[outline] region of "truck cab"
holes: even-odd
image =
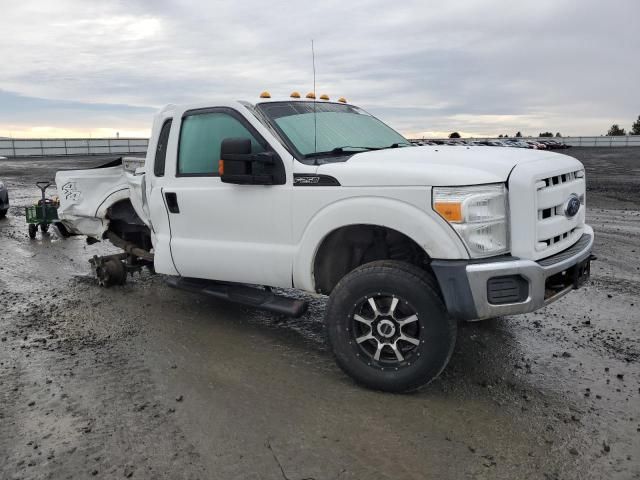
[[[112,165],[97,169],[60,172],[56,176],[61,202],[59,213],[64,231],[98,240],[108,239],[125,250],[126,256],[100,263],[102,275],[118,277],[119,264],[151,263],[157,273],[168,275],[172,284],[235,300],[257,297],[246,290],[258,286],[257,292],[271,292],[270,287],[294,288],[329,296],[326,312],[327,333],[339,366],[361,384],[386,391],[411,391],[429,383],[445,368],[455,344],[457,322],[530,312],[545,306],[583,284],[588,277],[594,231],[585,223],[585,173],[582,164],[572,157],[544,151],[466,146],[415,146],[396,131],[362,109],[345,101],[317,100],[312,95],[278,100],[262,97],[259,102],[225,101],[162,108],[155,116],[145,164]],[[270,299],[263,306],[286,309],[286,299]]]

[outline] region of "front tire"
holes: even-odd
[[[329,340],[339,366],[356,381],[370,388],[391,392],[404,392],[416,390],[426,385],[436,378],[446,366],[455,346],[457,322],[448,315],[435,280],[431,274],[411,264],[395,261],[375,261],[359,267],[345,276],[334,289],[330,297],[326,313]]]
[[[32,240],[36,238],[37,231],[38,227],[36,224],[29,224],[28,229],[29,238],[32,239]]]

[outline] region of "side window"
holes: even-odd
[[[170,120],[166,120],[162,126],[159,136],[156,151],[154,163],[154,174],[156,177],[160,177],[164,176],[165,170],[165,165],[167,149],[167,145],[172,122],[171,118]]]
[[[182,123],[178,156],[178,175],[204,175],[212,176],[218,174],[218,163],[220,159],[220,149],[223,138],[251,138],[253,152],[258,153],[265,150],[249,131],[241,122],[229,114],[220,112],[210,112],[190,115],[183,118]]]

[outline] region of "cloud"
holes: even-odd
[[[64,128],[80,124],[94,128],[117,128],[117,122],[147,129],[151,118],[137,107],[157,108],[166,103],[182,103],[221,98],[254,100],[264,88],[276,95],[287,95],[291,90],[309,91],[312,86],[310,39],[315,39],[318,90],[335,96],[344,95],[405,133],[460,131],[485,135],[521,130],[532,135],[546,129],[584,135],[604,133],[611,123],[629,124],[638,115],[640,62],[635,61],[640,44],[635,23],[640,15],[640,3],[635,0],[621,0],[607,7],[594,0],[541,0],[525,9],[522,3],[492,0],[449,2],[406,0],[398,4],[380,0],[326,1],[309,4],[287,0],[231,2],[194,0],[180,2],[141,0],[103,2],[26,0],[3,6],[0,28],[4,35],[0,50],[3,65],[0,88],[15,98],[8,107],[0,103],[0,135],[7,134],[5,125],[18,123],[24,126],[42,124],[56,108],[66,111]],[[34,107],[22,113],[16,102],[31,98],[75,103],[71,110],[41,100],[42,112]],[[80,103],[88,105],[83,119],[76,118]],[[110,116],[105,114],[106,105],[113,105]]]
[[[112,137],[119,133],[121,137],[144,137],[149,135],[150,120],[155,110],[150,107],[115,104],[105,104],[46,99],[18,95],[14,93],[0,90],[0,136],[37,138],[42,137]]]

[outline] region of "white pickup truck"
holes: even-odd
[[[146,160],[125,159],[100,168],[58,172],[60,231],[88,236],[89,241],[108,239],[124,253],[91,259],[101,285],[124,283],[128,272],[146,266],[167,276],[170,285],[294,316],[304,313],[306,302],[274,292],[271,287],[293,288],[329,296],[325,319],[329,340],[339,366],[361,384],[386,391],[412,391],[432,381],[445,368],[455,346],[457,322],[530,312],[543,307],[581,285],[589,277],[593,231],[585,222],[585,170],[576,158],[540,151],[489,147],[414,146],[394,130],[360,108],[347,103],[295,98],[280,100],[262,98],[256,103],[229,101],[165,107],[155,117]]]

